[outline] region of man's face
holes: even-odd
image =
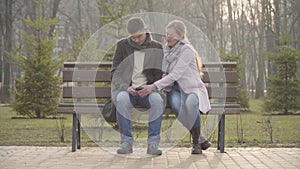
[[[130,34],[130,39],[131,37],[132,41],[134,41],[136,44],[141,45],[143,44],[146,38],[146,32],[144,29],[143,31],[139,31],[133,34]]]

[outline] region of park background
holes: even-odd
[[[93,33],[106,24],[130,14],[148,12],[157,12],[175,15],[189,21],[201,29],[218,52],[222,61],[237,61],[240,81],[239,99],[242,110],[241,114],[226,117],[226,146],[275,146],[298,147],[300,142],[299,89],[300,12],[300,2],[296,0],[206,0],[167,0],[163,1],[145,0],[118,0],[114,1],[102,0],[85,1],[81,0],[19,0],[15,1],[7,0],[0,0],[0,16],[1,82],[0,98],[2,106],[0,108],[0,145],[42,145],[46,146],[59,145],[63,146],[71,144],[71,116],[56,115],[55,111],[60,92],[59,75],[63,61],[76,61],[83,46]],[[36,89],[35,95],[24,96],[26,88]],[[91,146],[95,144],[85,135],[82,143]],[[35,68],[40,66],[49,68],[39,73],[35,72],[31,65]],[[54,88],[56,92],[48,92],[43,85]],[[180,145],[185,146],[190,141],[185,137]],[[214,135],[211,140],[214,144],[216,139]],[[116,33],[116,36],[124,36]]]

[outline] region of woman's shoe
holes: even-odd
[[[202,149],[200,144],[193,144],[192,150],[191,154],[202,154]]]
[[[202,151],[203,150],[207,150],[211,145],[211,143],[210,142],[206,140],[206,141],[200,144],[201,146]]]

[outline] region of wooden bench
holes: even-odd
[[[109,99],[111,96],[110,81],[111,83],[111,75],[110,70],[111,66],[111,62],[102,63],[94,62],[64,62],[63,75],[62,79],[64,83],[61,101],[57,112],[60,114],[69,114],[73,115],[72,138],[72,152],[76,151],[76,144],[78,149],[80,149],[80,116],[82,113],[102,110],[104,103],[104,99]],[[234,114],[240,114],[240,107],[237,103],[237,92],[238,76],[235,70],[237,65],[236,62],[221,62],[219,63],[208,63],[204,64],[204,76],[203,80],[207,87],[212,108],[208,114],[219,115],[218,134],[217,148],[222,154],[224,151],[225,120],[225,115]],[[82,100],[90,99],[98,99],[97,102],[83,102]],[[106,83],[103,86],[94,84],[99,83]],[[168,107],[165,112],[171,111]],[[74,109],[76,104],[76,110]]]

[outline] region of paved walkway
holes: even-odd
[[[300,148],[227,148],[225,149],[227,153],[220,153],[214,148],[204,151],[204,154],[200,155],[190,155],[190,148],[177,148],[164,152],[162,156],[154,157],[137,157],[137,153],[146,151],[134,149],[134,153],[129,156],[120,156],[109,153],[97,147],[85,147],[75,152],[71,152],[69,147],[40,147],[18,146],[0,146],[0,169],[41,169],[45,168],[54,169],[68,169],[66,168],[74,169],[78,168],[83,169],[95,168],[104,169],[108,168],[115,169],[121,168],[136,169],[147,169],[145,168],[154,169],[172,168],[175,169],[180,168],[185,169],[210,168],[214,169],[219,168],[226,168],[230,169],[241,168],[245,169],[250,168],[273,168],[271,169],[291,168],[300,169]]]

